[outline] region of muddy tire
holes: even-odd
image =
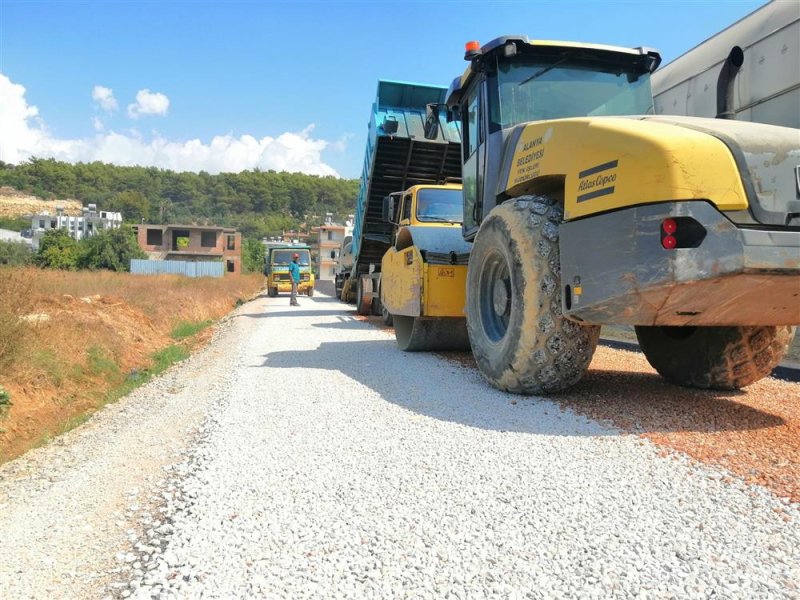
[[[371,314],[372,298],[366,295],[371,293],[372,281],[371,279],[365,277],[359,276],[356,285],[356,313],[363,316]]]
[[[558,234],[563,212],[558,202],[546,196],[526,196],[505,203],[495,208],[483,222],[475,241],[469,259],[467,289],[467,326],[473,353],[481,372],[488,381],[500,389],[521,394],[557,393],[578,382],[588,368],[599,338],[600,326],[583,326],[564,318],[562,312]]]
[[[277,297],[278,295],[278,289],[275,287],[273,287],[269,289],[268,295],[271,297]]]
[[[308,289],[307,287],[307,296],[309,297],[313,297],[314,293],[314,291],[313,287],[309,287]]]
[[[428,318],[394,315],[395,336],[399,348],[404,351],[431,351],[448,350],[461,351],[470,349],[465,319],[461,318]]]
[[[641,348],[651,366],[663,377],[674,384],[697,388],[731,390],[749,385],[769,375],[786,353],[794,335],[794,327],[755,326],[693,327],[637,326],[635,330]]]

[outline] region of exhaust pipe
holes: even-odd
[[[722,67],[718,78],[717,87],[717,113],[716,118],[733,120],[736,118],[733,104],[734,86],[735,80],[740,68],[743,64],[744,60],[744,56],[743,49],[739,46],[734,46],[731,50],[725,62]]]

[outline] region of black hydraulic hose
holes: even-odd
[[[717,113],[716,118],[725,119],[736,119],[733,105],[734,87],[735,80],[740,68],[743,64],[744,60],[744,54],[743,49],[739,46],[734,46],[731,50],[719,74],[717,85]]]

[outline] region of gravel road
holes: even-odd
[[[55,442],[0,468],[0,598],[84,597],[185,598],[271,597],[556,598],[631,597],[800,598],[800,510],[763,488],[748,485],[723,470],[701,465],[542,399],[511,396],[489,388],[475,371],[432,355],[398,352],[390,334],[354,317],[352,309],[322,295],[289,309],[287,297],[261,298],[242,307],[222,323],[209,347]]]

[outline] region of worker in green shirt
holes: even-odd
[[[291,289],[290,306],[299,306],[297,299],[298,285],[300,281],[300,269],[298,264],[299,254],[293,254],[293,259],[289,266],[289,271],[291,282]]]

